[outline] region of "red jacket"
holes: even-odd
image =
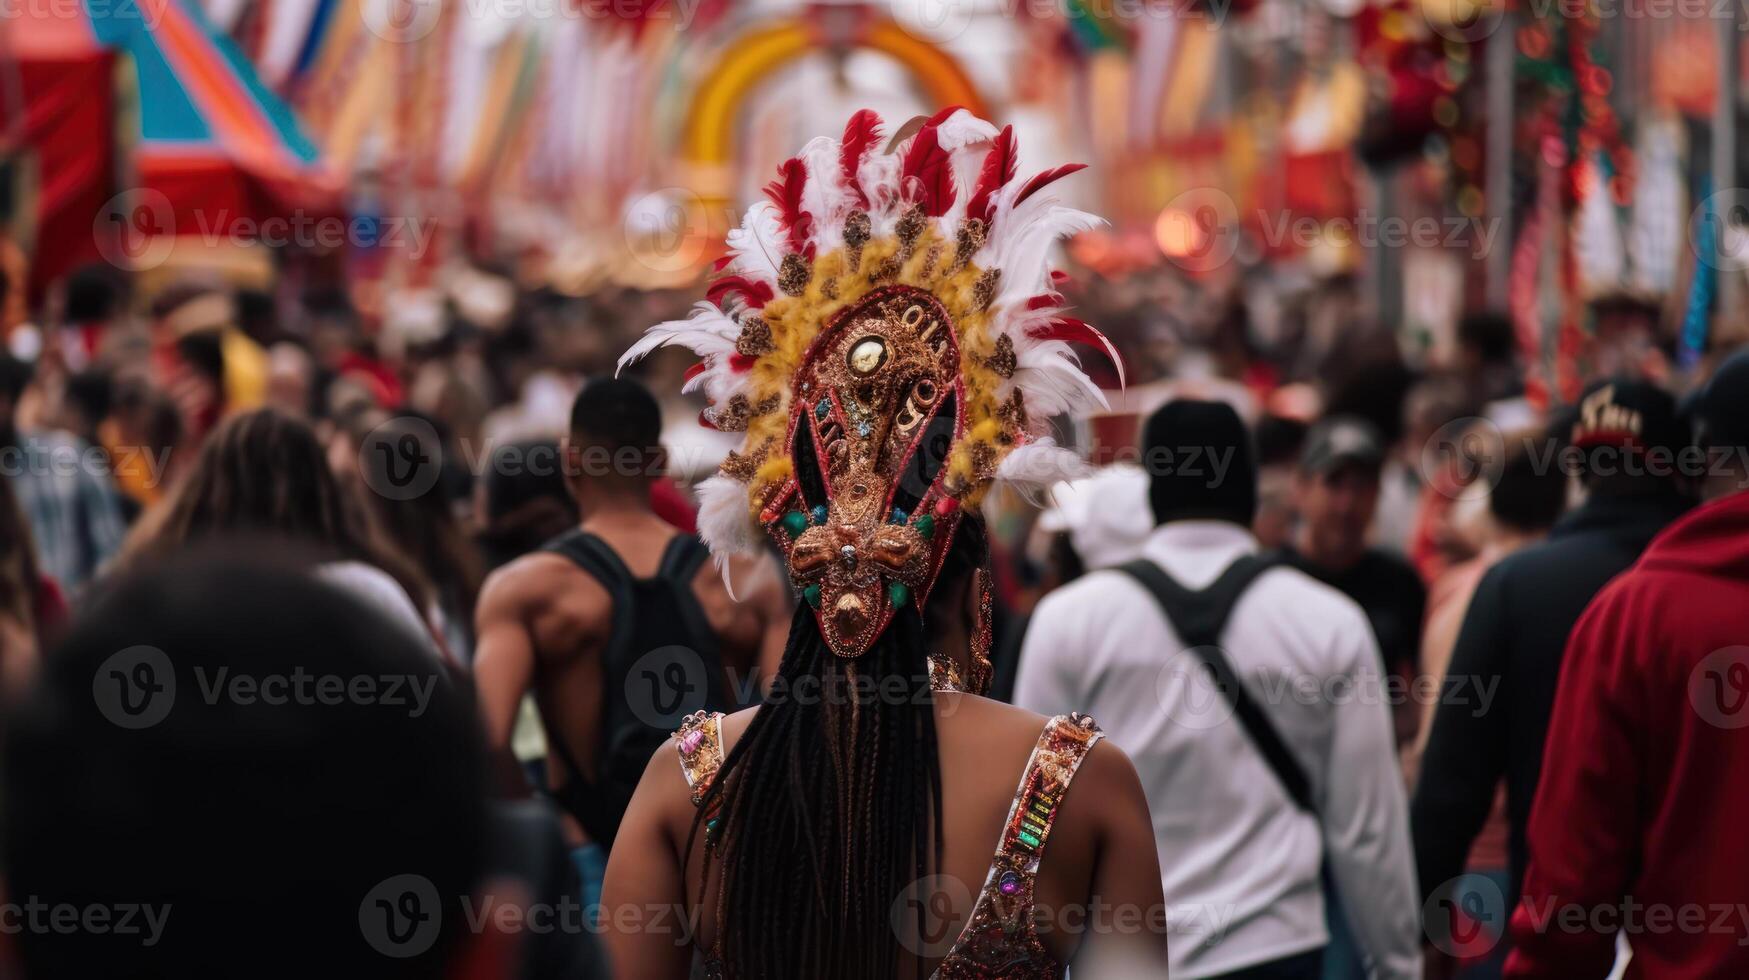
[[[1569,639],[1528,833],[1531,858],[1520,903],[1511,921],[1515,947],[1505,972],[1512,977],[1602,978],[1609,974],[1617,931],[1625,934],[1634,951],[1626,977],[1650,980],[1749,977],[1749,513],[1749,492],[1740,492],[1693,510],[1656,537],[1638,562],[1604,589],[1588,608]]]

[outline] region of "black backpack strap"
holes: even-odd
[[[1247,588],[1276,562],[1254,555],[1243,556],[1233,563],[1205,590],[1188,590],[1150,560],[1139,559],[1118,567],[1148,589],[1190,652],[1207,668],[1218,692],[1232,707],[1234,715],[1298,809],[1316,815],[1309,778],[1267,715],[1242,682],[1219,644],[1230,614]]]
[[[573,815],[594,840],[605,844],[611,841],[611,828],[618,822],[600,789],[589,780],[571,749],[560,736],[546,739],[549,750],[556,754],[568,776],[563,786],[548,789],[548,794]],[[544,544],[541,550],[562,555],[597,580],[608,593],[615,609],[629,609],[633,576],[616,553],[599,537],[579,529],[574,529]],[[627,626],[622,617],[615,616],[610,644],[617,642]],[[608,711],[602,710],[604,739],[606,735]]]

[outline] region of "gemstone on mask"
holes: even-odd
[[[908,516],[907,512],[903,508],[895,507],[892,512],[890,519],[890,523],[897,525],[901,525],[907,522]]]
[[[815,407],[815,414],[818,419],[825,420],[830,412],[830,398],[822,398]]]
[[[811,513],[814,524],[824,524],[828,517],[828,508],[823,504],[817,504],[812,508]]]
[[[818,583],[807,586],[803,591],[803,597],[810,607],[818,609],[820,605],[822,594],[822,586]]]
[[[909,587],[903,583],[895,581],[889,584],[888,592],[891,602],[896,606],[903,606],[909,602],[911,593]]]
[[[808,520],[806,515],[800,511],[788,511],[781,520],[782,525],[791,538],[799,537],[808,527]]]
[[[926,540],[932,539],[935,523],[934,519],[930,514],[925,514],[918,517],[915,522],[914,526],[919,535]]]
[[[857,342],[850,351],[847,360],[848,365],[852,371],[860,375],[867,375],[873,373],[883,364],[887,353],[886,345],[878,338],[870,337]]]

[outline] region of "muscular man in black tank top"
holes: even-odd
[[[700,708],[732,709],[757,698],[761,676],[771,676],[788,631],[789,599],[772,561],[733,562],[729,569],[739,601],[731,597],[721,574],[694,538],[679,533],[650,510],[650,484],[666,470],[659,407],[647,391],[631,381],[601,379],[590,382],[576,399],[562,457],[583,517],[580,527],[498,570],[484,586],[476,617],[479,640],[475,669],[487,735],[494,749],[507,749],[523,694],[532,690],[549,744],[546,785],[577,823],[578,843],[610,844],[624,805],[649,756],[684,715]]]

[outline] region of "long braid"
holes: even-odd
[[[891,980],[902,955],[890,915],[895,901],[940,862],[940,764],[920,619],[905,609],[871,650],[851,665],[827,650],[810,609],[803,607],[796,616],[779,673],[783,695],[762,707],[725,760],[693,824],[692,839],[702,832],[704,815],[720,801],[714,856],[721,860],[717,947],[728,975],[736,978],[818,976]]]

